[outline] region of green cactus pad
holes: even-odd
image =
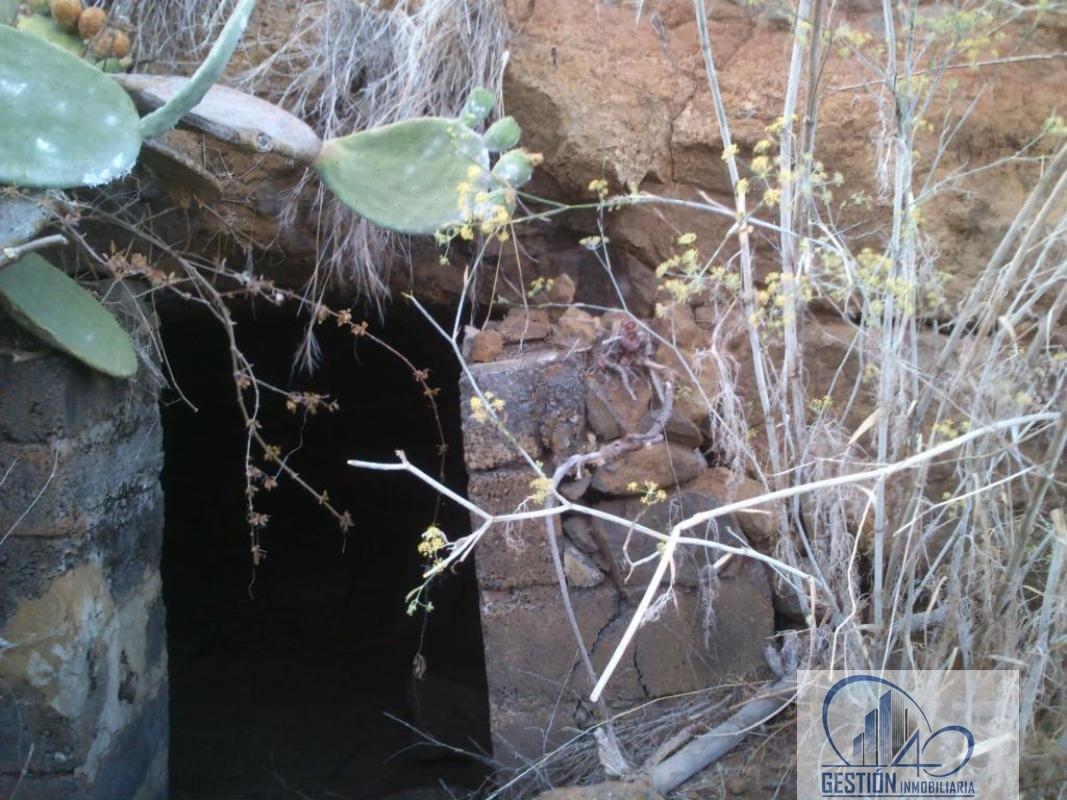
[[[494,97],[490,91],[481,87],[477,87],[472,92],[468,99],[460,118],[461,122],[470,128],[474,128],[479,125],[487,118],[493,107]]]
[[[23,16],[18,19],[16,27],[20,30],[38,37],[67,51],[76,56],[82,57],[86,50],[86,45],[76,34],[68,32],[52,17],[32,14]]]
[[[145,139],[153,138],[174,128],[183,115],[197,105],[208,91],[220,78],[246,27],[255,4],[255,0],[240,0],[204,61],[189,80],[166,104],[144,117],[140,123],[141,136]]]
[[[14,23],[19,10],[20,3],[19,0],[0,0],[0,24],[5,25],[11,25]]]
[[[492,175],[498,181],[508,186],[518,188],[532,179],[533,164],[528,153],[520,149],[516,149],[503,154],[493,168]]]
[[[74,55],[23,31],[0,25],[0,135],[0,184],[13,184],[30,188],[65,188],[100,185],[122,176],[133,167],[142,142],[138,133],[139,118],[131,100],[113,80]]]
[[[486,132],[484,136],[487,147],[491,152],[501,152],[515,147],[519,142],[521,135],[521,128],[513,117],[507,116],[492,124]]]
[[[0,270],[0,303],[15,321],[54,347],[71,355],[92,368],[115,377],[126,378],[136,374],[137,358],[130,337],[101,304],[73,280],[36,253],[30,253],[18,261]]]
[[[481,137],[457,121],[430,117],[402,122],[328,141],[324,145],[314,164],[326,184],[347,206],[374,223],[401,233],[430,234],[445,226],[462,221],[463,216],[459,207],[459,186],[478,182],[470,176],[472,166],[485,175],[488,169],[488,152]]]

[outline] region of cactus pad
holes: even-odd
[[[53,17],[32,14],[19,17],[15,26],[20,30],[38,37],[65,50],[78,57],[82,57],[86,50],[86,45],[77,35],[65,30]]]
[[[129,378],[137,371],[137,357],[128,334],[100,303],[68,276],[35,253],[30,253],[18,261],[0,270],[0,303],[15,321],[54,347],[71,355],[96,370],[115,377]]]
[[[145,116],[140,122],[141,135],[145,139],[153,138],[175,127],[183,115],[197,105],[208,91],[220,78],[246,27],[255,5],[255,0],[239,0],[207,56],[186,84],[160,108]]]
[[[33,188],[66,188],[104,184],[128,172],[135,163],[141,142],[138,130],[139,117],[131,100],[114,81],[79,58],[32,35],[0,25],[0,120],[0,182]]]
[[[502,152],[515,147],[518,143],[521,136],[521,128],[513,117],[509,116],[501,119],[490,126],[484,136],[487,147],[491,152]]]
[[[520,187],[531,180],[534,163],[533,159],[525,150],[515,149],[503,154],[494,166],[492,172],[493,177],[499,182],[512,187]]]
[[[487,178],[488,153],[482,138],[459,121],[428,117],[402,122],[328,141],[313,164],[330,189],[349,207],[376,224],[402,233],[430,235],[442,227],[462,221],[463,215],[457,201],[460,185],[478,180],[479,173]]]
[[[461,122],[469,128],[474,128],[481,124],[488,116],[492,109],[494,98],[490,90],[480,87],[473,89],[466,103],[460,118]]]
[[[19,0],[0,0],[0,25],[12,25],[14,22],[18,13],[20,4]]]

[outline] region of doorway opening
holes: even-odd
[[[190,313],[187,307],[162,312],[162,338],[178,390],[167,392],[163,403],[166,527],[162,568],[167,614],[171,702],[170,779],[173,800],[228,798],[350,798],[462,796],[486,780],[486,766],[427,743],[407,725],[468,751],[488,751],[488,706],[475,574],[470,562],[432,587],[433,613],[407,614],[405,595],[419,584],[423,564],[416,549],[421,535],[433,521],[452,537],[469,531],[469,517],[412,476],[352,469],[348,458],[393,462],[397,448],[432,475],[438,471],[439,429],[409,368],[388,352],[329,323],[317,327],[322,363],[311,375],[293,374],[292,357],[304,333],[302,321],[276,311],[246,310],[235,313],[238,344],[260,378],[278,387],[327,395],[340,403],[338,411],[307,415],[286,410],[285,397],[263,392],[262,429],[306,481],[354,519],[346,538],[333,518],[290,479],[255,495],[256,510],[270,516],[260,543],[267,556],[253,572],[246,517],[244,427],[235,402],[227,339],[215,319]],[[430,368],[447,450],[445,481],[454,490],[465,493],[456,364],[449,349],[414,312],[394,309],[378,334],[420,369]]]

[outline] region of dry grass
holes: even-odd
[[[835,209],[821,191],[830,184],[811,158],[818,129],[822,33],[831,23],[833,6],[820,0],[801,0],[796,12],[806,25],[794,40],[783,119],[797,121],[771,132],[772,150],[794,178],[779,185],[776,168],[766,188],[781,192],[775,202],[759,201],[765,187],[741,183],[752,154],[731,151],[729,110],[722,103],[710,37],[703,27],[706,72],[735,194],[733,208],[692,202],[687,207],[740,219],[722,242],[703,243],[693,269],[675,266],[660,277],[678,279],[678,306],[697,298],[720,309],[720,326],[697,351],[673,349],[683,373],[694,374],[711,358],[723,377],[715,396],[706,397],[719,458],[759,479],[781,501],[779,561],[813,577],[815,604],[809,602],[810,584],[779,569],[777,579],[792,587],[810,633],[807,666],[842,669],[1019,669],[1022,677],[1021,727],[1033,794],[1041,797],[1065,758],[1054,743],[1067,734],[1067,593],[1064,447],[1067,436],[1067,344],[1062,331],[1067,294],[1067,149],[1060,137],[1044,136],[985,168],[1024,163],[1037,165],[1032,191],[973,286],[948,315],[942,303],[936,250],[916,219],[917,207],[936,213],[938,198],[966,177],[935,170],[972,109],[945,118],[935,153],[914,160],[921,115],[944,88],[945,67],[969,58],[956,31],[917,27],[906,9],[884,2],[885,47],[860,53],[872,74],[868,90],[885,113],[871,125],[879,151],[874,178],[890,213],[882,230],[866,231],[863,250],[835,222]],[[592,739],[579,737],[525,772],[544,781],[555,771],[596,781],[605,775]],[[617,719],[615,733],[637,763],[679,727],[668,713],[634,728]],[[969,41],[1013,20],[1027,22],[1027,10],[980,2],[965,9],[981,21]],[[774,242],[776,283],[758,281],[754,225]],[[809,329],[829,321],[841,332],[838,363],[828,363],[831,350],[810,344]],[[668,588],[662,568],[633,616],[631,635]],[[605,198],[601,212],[625,204],[679,205],[680,201],[640,194]],[[836,374],[833,396],[814,396],[811,374]],[[684,521],[669,531],[641,532],[668,538],[665,561],[689,525]],[[462,558],[474,542],[460,539],[452,552]],[[583,514],[581,505],[559,500],[559,510]],[[693,0],[698,21],[706,18],[703,0]],[[456,342],[463,309],[448,335]],[[728,351],[723,342],[741,340],[746,346]],[[910,80],[920,69],[931,79]]]
[[[324,0],[302,3],[261,0],[257,26],[255,19],[242,48],[256,50],[255,64],[232,76],[229,82],[279,105],[311,124],[324,139],[417,116],[455,116],[474,86],[484,86],[498,93],[506,60],[507,27],[502,5],[494,0]],[[397,258],[405,259],[408,241],[367,223],[340,203],[309,174],[285,201],[282,222],[310,221],[319,235],[319,264],[307,288],[307,296],[318,301],[332,282],[380,304],[387,297],[389,272]],[[141,51],[152,53],[166,68],[187,69],[224,20],[232,1],[173,0],[149,3],[115,0],[136,21]],[[309,338],[305,356],[313,355],[314,343]]]
[[[1067,733],[1067,581],[1063,467],[1067,357],[1062,326],[1067,300],[1067,148],[1044,141],[1007,159],[1037,163],[1042,177],[951,319],[926,314],[920,298],[938,292],[936,252],[914,220],[915,208],[936,209],[936,199],[956,178],[923,173],[912,157],[923,108],[943,88],[937,67],[964,58],[955,42],[927,42],[890,2],[884,2],[886,48],[869,58],[872,94],[886,113],[876,125],[878,179],[891,215],[883,230],[868,234],[877,262],[852,245],[821,198],[811,159],[817,123],[820,33],[833,9],[821,0],[801,0],[798,11],[816,33],[795,37],[784,118],[799,120],[775,133],[774,151],[797,177],[774,206],[753,201],[760,193],[740,191],[740,156],[729,154],[730,110],[722,106],[709,37],[703,53],[736,196],[727,214],[763,224],[776,243],[775,316],[763,312],[751,227],[736,224],[722,243],[701,243],[737,275],[736,289],[713,277],[710,260],[686,279],[723,309],[723,326],[700,353],[675,351],[691,372],[711,357],[725,378],[709,403],[720,457],[762,480],[769,492],[787,493],[781,507],[779,561],[814,577],[816,604],[809,604],[808,585],[794,580],[796,603],[805,611],[813,645],[809,665],[864,670],[895,664],[917,669],[1008,668],[1022,671],[1024,751],[1054,775],[1057,741]],[[428,0],[387,9],[347,0],[304,5],[289,39],[238,81],[310,121],[326,136],[422,113],[454,114],[473,84],[500,85],[506,29],[498,4],[487,0]],[[291,199],[287,214],[315,214],[322,237],[322,268],[308,290],[318,299],[328,278],[345,279],[367,296],[383,297],[390,255],[402,245],[318,194],[309,209],[300,195]],[[848,330],[837,374],[868,376],[828,402],[811,394],[809,376],[827,353],[806,344],[815,299],[823,315]],[[146,4],[141,36],[191,45],[223,14],[203,11],[210,4],[185,1]],[[675,714],[615,725],[637,763],[679,726]],[[534,769],[540,775],[563,763],[569,776],[601,777],[588,736]],[[966,116],[946,121],[932,165],[966,123]],[[911,460],[915,467],[856,483],[851,475]],[[671,203],[663,198],[639,195],[608,199],[603,210],[618,203]],[[740,356],[720,346],[736,333],[748,346]],[[923,85],[908,80],[921,66],[935,76]],[[947,441],[959,444],[928,460],[923,456]],[[450,336],[458,350],[461,308]],[[459,540],[453,553],[466,554],[474,542]],[[703,0],[694,0],[698,19],[706,19]],[[560,503],[559,511],[581,512],[579,505]],[[661,590],[657,582],[648,589],[651,603]],[[975,7],[1007,13],[1000,4]]]

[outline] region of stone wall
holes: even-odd
[[[541,311],[511,313],[471,339],[472,374],[483,393],[499,407],[508,435],[484,417],[468,382],[463,397],[465,459],[469,470],[469,498],[493,514],[539,508],[533,470],[520,453],[542,462],[548,474],[569,455],[592,451],[631,432],[649,430],[658,404],[641,369],[620,372],[603,365],[604,348],[621,316],[594,319],[573,307],[556,320]],[[491,527],[476,552],[494,754],[504,764],[540,756],[597,718],[563,607],[543,520]],[[655,621],[642,628],[610,685],[606,698],[614,711],[764,671],[761,649],[773,629],[772,585],[762,564],[737,558],[715,573],[711,551],[689,551],[679,555],[673,596]],[[701,430],[679,411],[666,424],[666,436],[564,484],[567,497],[660,530],[695,512],[713,508],[739,485],[705,463]],[[651,563],[629,570],[629,563],[655,554],[656,542],[629,532],[627,527],[569,512],[556,532],[575,616],[596,668],[601,670],[617,645],[655,565]],[[745,533],[732,518],[694,533],[720,541],[745,542]],[[668,493],[665,499],[643,498],[649,480]]]
[[[167,795],[168,702],[164,611],[159,570],[163,525],[163,507],[159,476],[162,461],[161,436],[155,388],[142,369],[138,380],[121,381],[105,377],[41,345],[0,317],[0,461],[0,794],[43,800],[163,800]]]

